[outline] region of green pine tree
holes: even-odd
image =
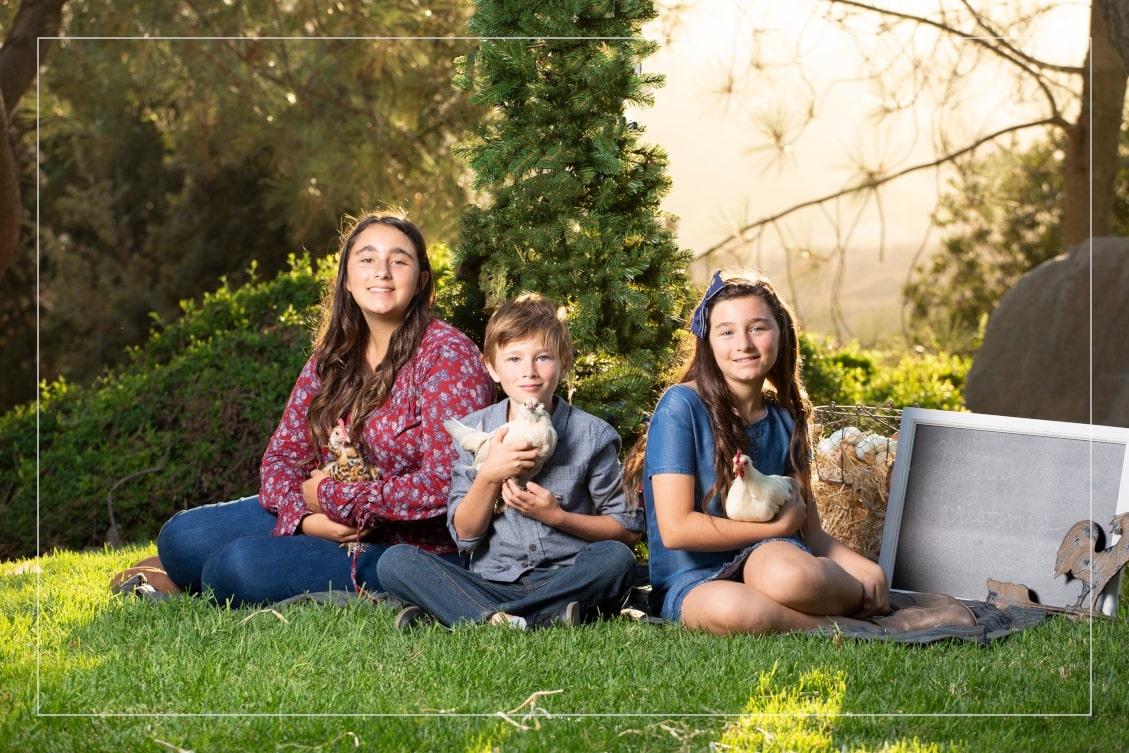
[[[489,113],[472,138],[456,148],[475,173],[473,186],[481,199],[464,214],[461,241],[454,250],[457,272],[442,302],[455,324],[480,340],[492,306],[525,291],[538,291],[567,306],[578,358],[567,386],[572,402],[609,420],[628,438],[653,402],[656,383],[671,361],[689,305],[686,268],[693,255],[677,247],[670,226],[672,218],[659,207],[670,187],[665,150],[639,142],[642,129],[625,119],[625,106],[649,106],[664,77],[640,72],[641,63],[657,46],[641,37],[641,26],[656,16],[651,0],[570,0],[546,6],[521,0],[480,0],[468,29],[482,41],[474,52],[458,61],[456,84]]]

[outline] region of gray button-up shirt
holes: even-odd
[[[551,420],[559,438],[553,454],[533,481],[556,495],[562,508],[573,513],[610,515],[631,531],[642,531],[643,517],[630,509],[622,485],[622,473],[619,461],[620,436],[608,423],[572,406],[560,398],[554,398],[555,406]],[[471,539],[459,539],[453,524],[454,514],[476,477],[472,455],[455,443],[460,456],[453,471],[447,518],[448,528],[461,553],[470,558],[470,569],[489,580],[513,582],[532,569],[570,565],[587,541],[545,525],[510,508],[494,518],[492,526],[482,536]],[[509,403],[507,399],[462,418],[460,423],[484,431],[493,432],[507,421]]]

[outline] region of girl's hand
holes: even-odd
[[[792,495],[789,499],[779,510],[773,522],[781,525],[784,530],[781,536],[790,536],[801,530],[806,520],[807,515],[806,504],[799,493]]]
[[[303,499],[308,509],[315,513],[322,513],[318,500],[317,493],[318,486],[321,480],[330,476],[320,469],[315,469],[311,473],[309,478],[303,482],[302,487]]]
[[[871,563],[874,567],[866,568],[861,572],[856,574],[856,578],[861,582],[863,591],[862,608],[854,617],[863,618],[887,614],[890,610],[890,601],[889,588],[884,571],[878,566]]]
[[[506,505],[516,510],[522,514],[552,527],[556,527],[563,512],[558,500],[549,490],[532,482],[528,482],[524,491],[514,479],[510,478],[505,481],[502,487],[502,498]]]
[[[348,543],[356,541],[357,535],[357,530],[350,526],[333,521],[323,513],[314,513],[303,518],[299,528],[300,533],[326,539],[340,543]]]

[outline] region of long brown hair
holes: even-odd
[[[802,376],[802,358],[793,313],[777,294],[770,281],[758,272],[743,269],[726,275],[724,285],[706,305],[711,306],[717,302],[756,295],[769,306],[781,332],[777,359],[766,378],[764,390],[765,403],[774,403],[785,409],[795,420],[789,448],[789,459],[803,486],[805,500],[811,500],[811,443],[809,431],[811,405]],[[696,382],[698,393],[708,412],[715,439],[715,485],[706,493],[703,504],[733,483],[732,459],[738,450],[748,455],[750,450],[744,422],[734,404],[731,393],[709,345],[707,328],[704,337],[694,339],[693,349],[676,383]],[[640,488],[646,439],[645,433],[625,458],[624,483],[630,498],[634,498]]]
[[[321,391],[312,399],[307,418],[307,425],[315,446],[323,445],[339,418],[351,417],[350,433],[354,441],[363,444],[363,426],[366,419],[387,399],[398,372],[418,348],[431,318],[431,309],[434,299],[434,283],[424,238],[420,229],[400,212],[368,212],[357,218],[347,218],[348,224],[344,227],[335,283],[327,289],[322,301],[320,322],[315,340],[316,373],[321,383]],[[345,287],[348,262],[358,235],[373,224],[383,224],[399,230],[411,241],[418,262],[423,283],[411,299],[403,321],[392,334],[387,353],[375,369],[368,367],[365,356],[370,332],[362,311]]]

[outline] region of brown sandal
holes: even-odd
[[[884,616],[871,618],[871,621],[890,631],[908,631],[923,630],[945,625],[969,627],[977,626],[977,618],[970,608],[953,597],[944,594],[930,593],[890,592],[891,612]]]

